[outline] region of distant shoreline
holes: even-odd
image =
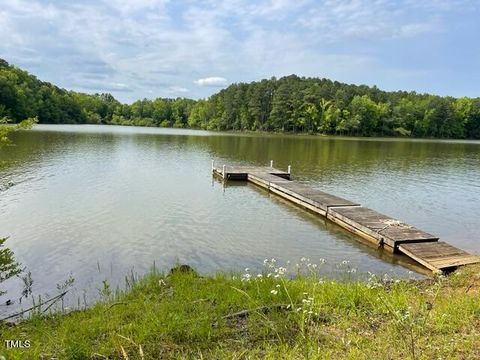
[[[58,126],[93,127],[99,126],[128,128],[147,129],[165,129],[183,131],[199,131],[214,134],[236,135],[245,136],[270,136],[272,137],[281,136],[303,138],[309,139],[322,138],[326,139],[355,140],[378,141],[390,140],[391,141],[407,141],[415,142],[419,141],[438,142],[449,143],[447,142],[480,144],[480,139],[445,138],[425,137],[410,137],[388,136],[370,136],[348,135],[330,135],[318,133],[281,132],[257,130],[258,131],[246,130],[211,130],[198,128],[180,127],[143,126],[128,124],[123,125],[119,124],[54,124],[42,123],[34,126],[33,130],[39,126],[50,126],[54,127]]]

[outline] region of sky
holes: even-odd
[[[3,0],[0,9],[0,57],[32,73],[42,80],[51,82],[63,88],[90,93],[109,92],[121,101],[129,103],[141,98],[174,97],[205,98],[232,83],[246,82],[292,74],[302,76],[328,78],[347,83],[375,85],[384,90],[404,90],[456,96],[480,97],[480,1],[476,0],[268,0],[207,0],[203,1],[175,0],[90,0],[76,1],[32,0]]]

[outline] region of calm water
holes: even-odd
[[[71,274],[75,279],[76,297],[84,290],[93,297],[104,279],[117,284],[131,268],[141,275],[155,263],[159,269],[169,269],[175,262],[188,263],[205,273],[227,270],[258,269],[266,257],[296,263],[304,255],[316,263],[320,257],[328,260],[322,271],[331,276],[340,276],[336,265],[345,260],[360,273],[370,272],[408,277],[408,269],[398,264],[403,258],[390,256],[362,244],[345,231],[254,186],[245,184],[225,187],[210,175],[211,158],[219,163],[267,165],[272,158],[277,168],[285,168],[291,163],[293,178],[317,188],[352,200],[405,221],[474,253],[480,253],[480,142],[442,141],[417,141],[290,136],[238,135],[185,130],[99,126],[41,126],[32,131],[14,134],[15,146],[0,149],[0,160],[8,162],[0,171],[0,236],[11,236],[7,243],[24,266],[32,272],[35,294],[56,293],[56,286]],[[13,299],[20,288],[19,281],[10,281],[6,286]]]

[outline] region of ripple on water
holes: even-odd
[[[0,171],[0,183],[11,180],[16,185],[0,193],[0,235],[10,235],[9,244],[21,262],[33,272],[37,292],[55,291],[55,285],[71,272],[76,279],[76,289],[88,288],[94,294],[102,279],[121,284],[126,273],[133,268],[141,273],[149,269],[154,261],[159,268],[166,269],[177,261],[190,263],[203,272],[250,268],[261,270],[263,259],[274,257],[294,263],[304,256],[328,260],[322,273],[339,277],[337,265],[345,259],[362,274],[368,271],[406,276],[409,271],[397,264],[398,258],[380,254],[343,230],[254,186],[235,184],[226,187],[211,178],[210,162],[213,157],[221,164],[267,164],[271,158],[280,169],[292,164],[294,178],[311,186],[355,201],[440,236],[453,244],[474,252],[480,251],[477,232],[480,222],[480,155],[480,143],[456,143],[348,140],[315,138],[242,136],[163,130],[108,127],[40,127],[38,131],[20,133],[16,138],[17,147],[7,150],[12,165]]]

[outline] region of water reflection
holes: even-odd
[[[331,138],[325,137],[211,133],[200,131],[97,126],[38,126],[37,130],[13,134],[16,146],[1,148],[0,157],[8,165],[0,171],[0,236],[11,236],[10,245],[20,261],[32,271],[35,281],[32,288],[36,293],[53,292],[57,283],[62,283],[70,272],[76,280],[77,296],[83,299],[83,290],[94,295],[103,279],[119,285],[129,270],[145,273],[155,261],[157,268],[168,269],[177,261],[188,263],[202,272],[261,268],[264,259],[273,257],[294,262],[304,256],[327,259],[324,273],[336,277],[335,265],[346,259],[361,273],[371,272],[408,276],[408,270],[401,266],[406,259],[384,253],[365,245],[343,230],[251,185],[230,183],[227,187],[213,180],[210,171],[211,158],[219,163],[265,165],[273,158],[276,167],[285,168],[291,163],[293,178],[314,187],[352,200],[409,223],[467,250],[478,253],[480,249],[477,232],[480,219],[480,143],[373,139]]]

